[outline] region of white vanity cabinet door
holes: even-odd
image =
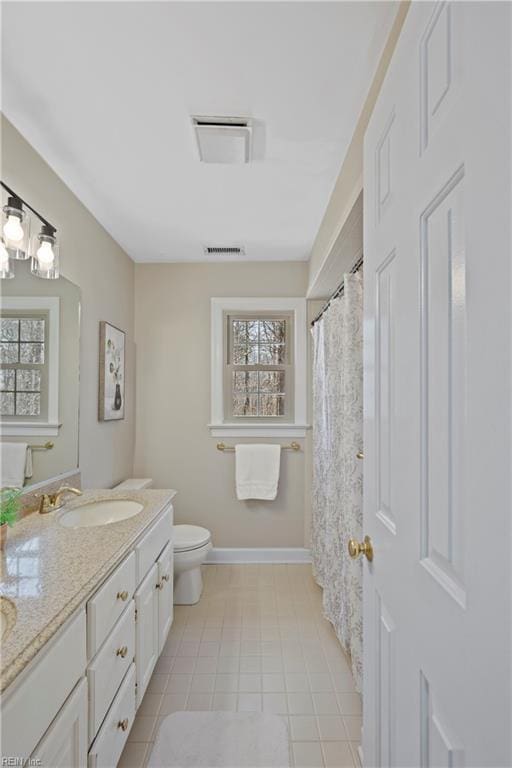
[[[136,640],[135,651],[137,694],[137,707],[140,705],[159,655],[158,628],[158,567],[155,563],[135,593],[136,623]]]
[[[145,535],[137,544],[135,548],[137,571],[137,583],[140,583],[155,562],[172,535],[173,508],[170,504],[159,516],[156,521]]]
[[[34,660],[22,679],[2,694],[0,711],[1,719],[1,757],[16,756],[27,758],[36,747],[55,719],[79,680],[83,677],[86,665],[86,622],[85,611],[81,610],[78,615],[71,619],[39,653]]]
[[[159,639],[159,654],[161,654],[173,620],[173,546],[171,541],[163,551],[157,561],[158,573],[158,619],[159,625],[158,629]]]
[[[85,768],[87,764],[87,683],[83,678],[75,688],[31,756],[32,765],[50,766],[54,768]]]

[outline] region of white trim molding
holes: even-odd
[[[212,437],[304,437],[308,428],[307,421],[307,313],[305,298],[260,298],[228,297],[228,298],[211,298],[211,422],[208,426]],[[223,374],[224,362],[224,317],[226,312],[286,312],[294,314],[294,367],[295,371],[294,408],[294,422],[259,423],[255,424],[226,422],[224,418],[224,378]]]
[[[9,296],[2,298],[2,309],[21,311],[26,310],[43,310],[48,311],[49,321],[48,348],[48,408],[46,421],[32,421],[16,420],[10,421],[2,419],[0,425],[0,436],[58,436],[60,425],[59,420],[59,349],[60,327],[60,297],[26,296],[19,297]]]
[[[215,547],[210,550],[206,560],[206,564],[225,564],[248,563],[311,563],[312,559],[310,550],[305,548],[217,548]]]
[[[306,295],[308,300],[324,299],[334,293],[343,279],[344,274],[350,271],[363,254],[363,180],[361,176],[354,188],[339,219],[341,225],[337,225],[333,235],[325,251],[325,255],[315,274],[311,278]]]
[[[298,438],[305,437],[306,431],[310,428],[309,425],[305,425],[289,423],[271,424],[263,424],[253,425],[245,423],[236,424],[230,423],[225,423],[222,425],[209,424],[210,433],[212,437],[265,437],[288,438]]]
[[[0,436],[58,436],[61,425],[58,423],[54,424],[47,422],[25,422],[21,423],[7,422],[0,423]]]

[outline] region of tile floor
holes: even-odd
[[[312,578],[310,565],[269,565],[213,565],[204,567],[205,589],[197,606],[176,607],[172,629],[132,728],[118,768],[143,768],[149,756],[159,724],[164,717],[178,710],[266,711],[281,714],[287,718],[294,768],[357,768],[359,764],[357,750],[361,729],[361,699],[354,689],[350,668],[330,625],[322,616],[321,591]]]

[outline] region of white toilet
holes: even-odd
[[[174,525],[173,530],[174,558],[174,605],[191,605],[197,603],[201,596],[203,588],[201,569],[209,551],[212,547],[210,531],[200,526],[188,525]],[[152,487],[152,478],[130,478],[115,486],[115,490],[139,490]]]
[[[173,529],[174,533],[174,605],[191,605],[197,603],[200,599],[203,587],[201,568],[212,546],[210,531],[203,527],[191,525],[175,525]]]

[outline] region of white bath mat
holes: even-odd
[[[160,726],[147,768],[289,768],[289,745],[287,725],[283,717],[266,713],[196,712],[177,712],[167,717]]]

